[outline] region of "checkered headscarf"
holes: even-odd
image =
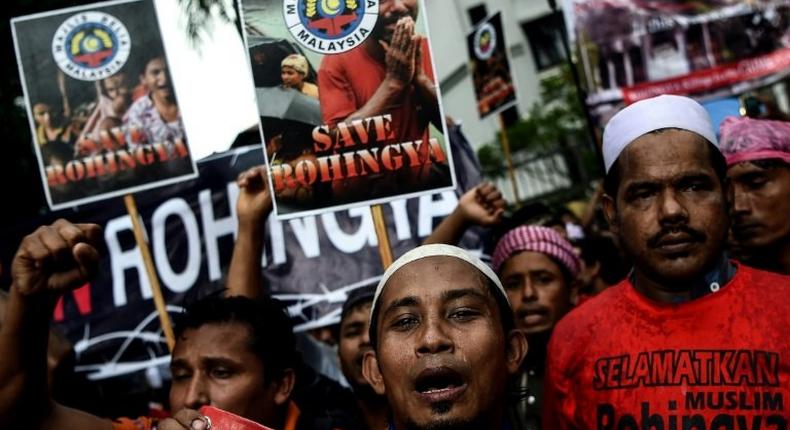
[[[564,267],[572,277],[576,276],[580,270],[581,260],[576,254],[571,244],[558,233],[550,228],[539,226],[522,226],[511,230],[502,237],[497,244],[492,259],[495,272],[499,272],[505,261],[518,252],[527,251],[538,252],[552,257]]]

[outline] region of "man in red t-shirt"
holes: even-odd
[[[391,127],[394,135],[394,143],[429,140],[429,123],[441,128],[441,119],[427,38],[415,33],[415,23],[418,12],[418,0],[380,2],[378,19],[372,33],[360,46],[342,54],[327,55],[323,58],[318,74],[319,96],[323,121],[329,125],[388,114],[392,117]],[[352,178],[333,183],[333,190],[337,195],[368,193],[385,190],[406,188],[410,185],[417,186],[426,179],[430,165],[404,170],[396,182],[378,183],[372,188],[367,180]]]
[[[787,429],[790,390],[790,338],[786,335],[790,319],[790,278],[750,268],[728,260],[723,254],[728,228],[725,183],[726,166],[706,111],[696,101],[680,96],[661,96],[633,104],[615,115],[605,129],[603,150],[606,167],[604,211],[624,249],[635,263],[631,276],[569,313],[556,327],[549,345],[542,428],[549,429]]]

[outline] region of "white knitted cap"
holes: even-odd
[[[701,136],[718,148],[718,141],[709,115],[703,106],[691,98],[674,95],[662,95],[634,103],[626,107],[616,114],[607,124],[604,131],[602,149],[605,167],[607,173],[625,148],[636,139],[650,132],[666,128],[676,128],[693,132]]]
[[[396,272],[404,266],[419,259],[435,256],[447,256],[457,258],[471,264],[493,282],[497,290],[508,303],[507,295],[500,280],[489,266],[482,261],[465,250],[455,246],[443,244],[431,244],[427,245],[423,245],[409,251],[393,262],[385,272],[377,285],[371,308],[371,322],[375,313],[380,296],[389,278]]]

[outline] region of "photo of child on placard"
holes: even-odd
[[[146,1],[104,3],[16,18],[13,22],[14,36],[26,98],[35,148],[48,201],[54,210],[192,178],[196,174],[160,33],[154,5]]]

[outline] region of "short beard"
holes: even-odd
[[[477,430],[488,427],[485,425],[487,420],[483,417],[478,416],[466,419],[438,419],[426,424],[420,425],[408,419],[405,423],[406,430]],[[453,404],[442,402],[432,406],[435,413],[440,414],[445,414],[450,411]]]

